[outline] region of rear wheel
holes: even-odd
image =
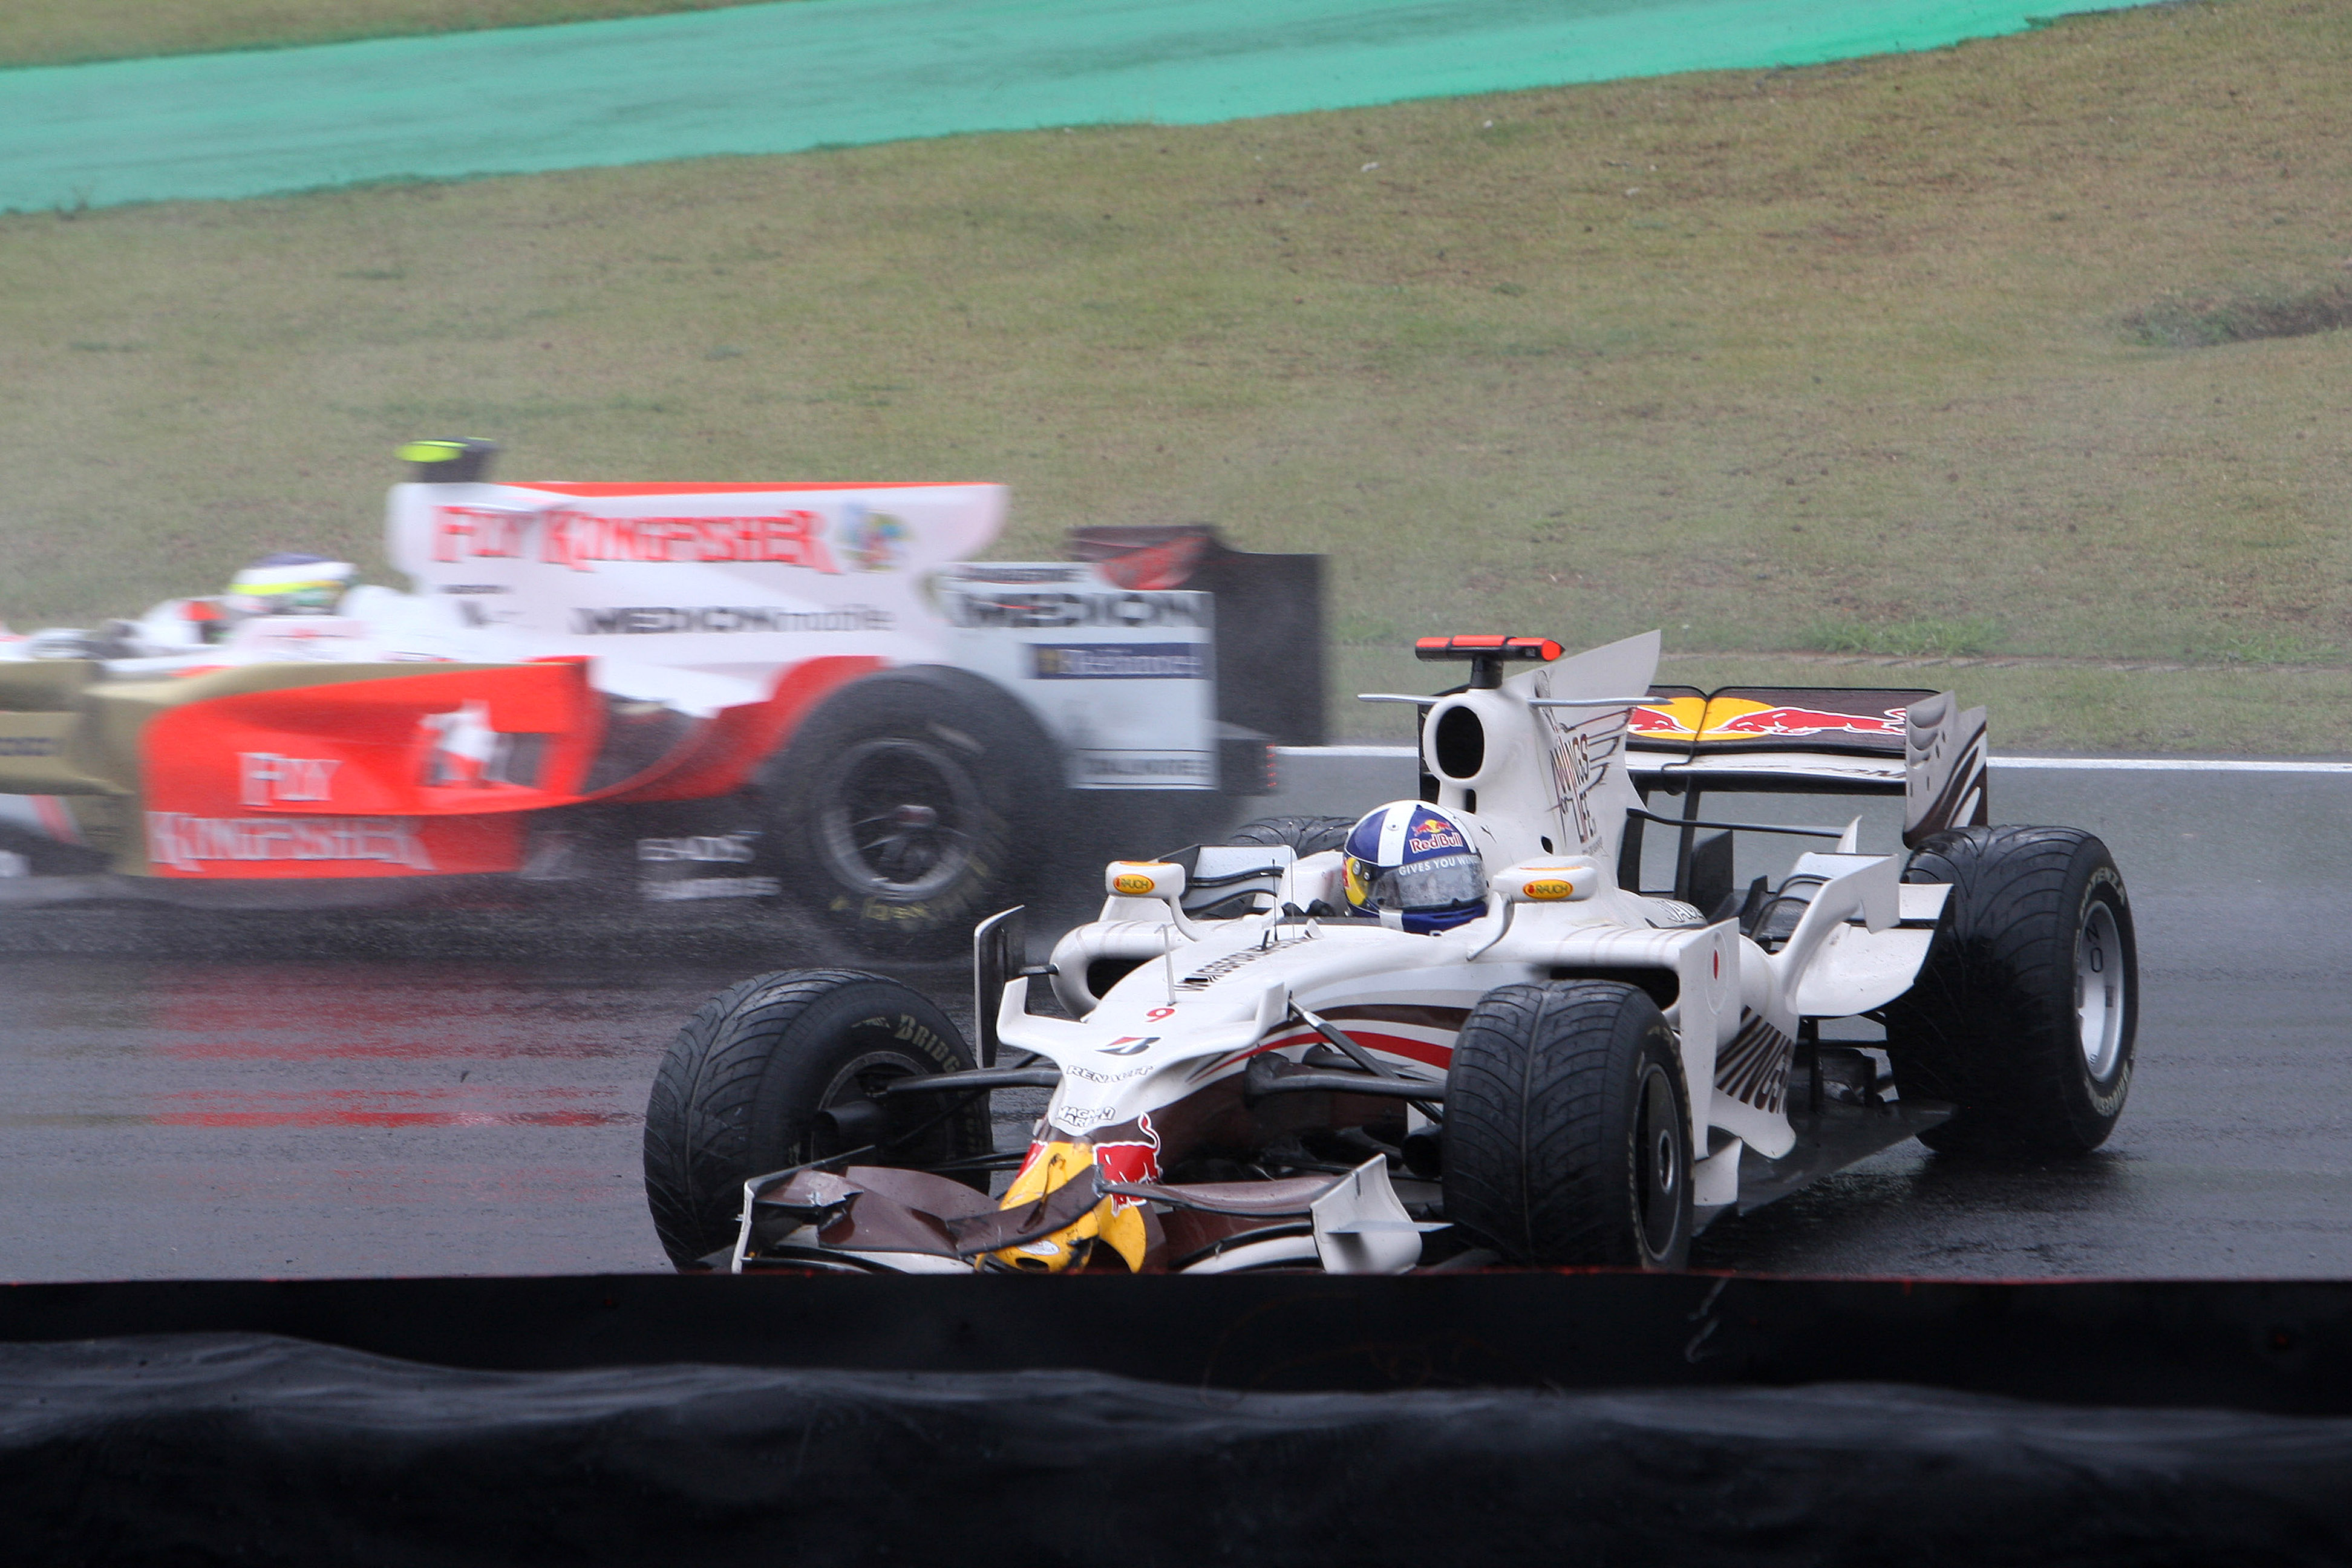
[[[2137,986],[2135,931],[2124,884],[2108,850],[2096,837],[2074,828],[2005,826],[1954,829],[1933,835],[1916,849],[1906,879],[1951,885],[1943,918],[1913,989],[1886,1010],[1887,1051],[1905,1095],[1952,1101],[1959,1110],[1921,1140],[1938,1151],[2028,1156],[2085,1152],[2105,1141],[2121,1114],[2134,1068]]]
[[[1674,1033],[1650,996],[1615,982],[1568,981],[1502,986],[1481,998],[1457,1038],[1447,1079],[1441,1146],[1445,1216],[1516,1264],[1542,1266],[1614,1266],[1674,1270],[1686,1264],[1693,1226],[1686,1093]]]
[[[862,679],[835,694],[807,720],[761,775],[761,787],[786,891],[861,951],[913,957],[961,953],[976,919],[1018,900],[1038,860],[1035,846],[1047,842],[1065,790],[1054,743],[1018,700],[977,675],[937,667],[911,667]]]
[[[987,1153],[993,1145],[987,1096],[923,1095],[886,1113],[875,1092],[894,1079],[971,1068],[975,1063],[959,1031],[928,999],[896,981],[845,969],[777,972],[746,980],[709,998],[681,1030],[657,1072],[646,1109],[644,1155],[647,1200],[664,1248],[675,1263],[686,1265],[731,1244],[737,1235],[744,1181],[872,1144],[857,1163],[925,1167]]]
[[[1224,837],[1223,842],[1237,845],[1288,846],[1301,858],[1342,847],[1357,818],[1335,816],[1280,816],[1259,819],[1246,824]]]

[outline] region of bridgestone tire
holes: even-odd
[[[837,691],[806,720],[759,778],[772,852],[786,893],[861,952],[904,957],[953,956],[965,951],[975,921],[1016,901],[1048,867],[1067,796],[1057,747],[1019,700],[978,675],[940,667],[916,666],[863,678]]]
[[[657,1072],[646,1108],[644,1149],[646,1196],[664,1248],[675,1264],[687,1265],[731,1244],[737,1236],[744,1181],[845,1151],[817,1113],[871,1098],[874,1088],[890,1079],[971,1068],[975,1063],[958,1029],[929,1000],[898,982],[852,970],[803,970],[772,973],[742,982],[709,998],[678,1033]],[[856,1163],[920,1166],[987,1153],[992,1140],[986,1094],[964,1102],[949,1096],[928,1097],[902,1141]]]
[[[1651,998],[1630,985],[1599,980],[1501,986],[1480,999],[1456,1040],[1447,1078],[1441,1148],[1445,1218],[1521,1266],[1613,1266],[1667,1271],[1685,1267],[1693,1231],[1687,1096],[1674,1033]]]
[[[1244,825],[1226,836],[1223,842],[1235,845],[1288,846],[1302,858],[1317,853],[1341,848],[1358,818],[1331,816],[1281,816],[1259,819]]]
[[[2134,926],[2124,884],[2105,845],[2089,833],[2064,827],[1978,826],[1931,835],[1915,852],[1906,881],[1950,883],[1953,892],[1913,989],[1886,1009],[1887,1050],[1904,1096],[1952,1101],[1959,1110],[1921,1140],[1937,1151],[2010,1156],[2069,1155],[2094,1150],[2109,1136],[2124,1107],[2134,1068],[2137,982]]]

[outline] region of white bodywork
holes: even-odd
[[[1054,1135],[1085,1137],[1174,1103],[1270,1050],[1299,1055],[1320,1037],[1295,1009],[1375,1021],[1339,1026],[1400,1076],[1425,1079],[1439,1098],[1458,1019],[1496,986],[1586,972],[1663,971],[1685,1071],[1699,1203],[1717,1206],[1737,1197],[1738,1143],[1776,1160],[1796,1142],[1782,1095],[1801,1018],[1859,1014],[1897,997],[1912,984],[1948,889],[1903,886],[1899,856],[1840,851],[1803,857],[1796,872],[1823,879],[1791,936],[1770,953],[1727,921],[1709,924],[1690,906],[1620,889],[1613,876],[1626,811],[1641,803],[1625,773],[1626,701],[1652,683],[1660,643],[1651,633],[1434,701],[1423,729],[1423,767],[1439,780],[1438,800],[1473,826],[1496,891],[1486,914],[1439,935],[1412,934],[1361,920],[1303,918],[1313,903],[1344,907],[1338,851],[1291,860],[1262,912],[1214,921],[1187,916],[1177,895],[1108,898],[1097,921],[1069,931],[1054,952],[1055,988],[1076,1021],[1029,1013],[1024,980],[1003,990],[995,1026],[1003,1046],[1036,1053],[1061,1068],[1045,1119]],[[1485,741],[1474,765],[1449,773],[1438,738],[1456,709],[1475,713]],[[1101,960],[1140,962],[1097,999],[1084,977]],[[1549,880],[1546,892],[1521,897],[1529,882]]]
[[[108,662],[110,675],[139,679],[203,667],[293,661],[507,664],[562,658],[587,660],[592,684],[616,698],[660,704],[697,720],[771,699],[785,674],[813,659],[842,657],[967,668],[1019,697],[1063,747],[1074,788],[1218,788],[1212,595],[1202,591],[1124,589],[1089,563],[971,563],[1000,533],[1006,498],[998,484],[747,486],[485,483],[395,485],[387,499],[385,552],[413,591],[362,584],[346,593],[335,614],[253,616],[217,634],[224,616],[214,600],[173,599],[152,607],[120,637],[133,655]],[[0,658],[79,657],[85,632],[0,635]]]

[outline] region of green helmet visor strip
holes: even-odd
[[[241,601],[248,606],[279,610],[305,608],[324,610],[332,608],[358,575],[352,563],[319,561],[294,564],[265,564],[244,569],[230,583],[225,592],[232,601]]]

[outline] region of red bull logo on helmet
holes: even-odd
[[[1416,856],[1446,850],[1462,850],[1467,847],[1466,841],[1454,825],[1432,815],[1415,822],[1412,826],[1407,840],[1407,849]]]

